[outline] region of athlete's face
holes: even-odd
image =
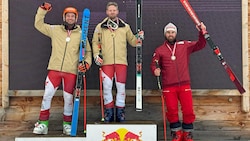
[[[65,21],[69,24],[75,24],[76,20],[76,15],[73,13],[66,13],[65,16]]]
[[[107,7],[106,12],[107,16],[111,19],[114,19],[118,16],[119,12],[119,11],[117,7],[113,5],[111,5]]]
[[[174,31],[170,30],[166,32],[165,37],[169,42],[172,42],[176,40],[176,35],[178,34]]]

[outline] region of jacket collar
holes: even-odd
[[[71,30],[74,31],[81,31],[81,29],[79,25],[75,25],[73,29]],[[65,25],[62,24],[62,27],[64,31],[68,31],[65,29]]]

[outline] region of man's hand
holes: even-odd
[[[198,31],[202,31],[203,34],[207,33],[206,28],[206,27],[202,21],[201,24],[198,26],[197,24],[196,27],[198,30]]]
[[[47,11],[51,11],[52,7],[52,5],[50,3],[44,2],[40,7],[45,10]]]
[[[94,60],[97,65],[100,66],[102,65],[103,61],[103,57],[99,55],[97,55]]]
[[[84,62],[79,64],[78,66],[78,70],[81,72],[85,73],[90,67],[88,63],[84,61]]]
[[[154,75],[158,77],[159,75],[160,77],[161,69],[160,68],[156,68],[154,71]]]
[[[144,31],[139,31],[136,35],[136,37],[142,39],[140,40],[144,40]]]

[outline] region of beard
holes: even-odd
[[[71,24],[67,23],[69,22],[64,21],[63,24],[64,25],[66,30],[73,30],[75,26],[75,23]]]
[[[171,45],[175,44],[176,40],[176,37],[171,36],[169,37],[165,37],[165,38]]]
[[[108,15],[109,19],[113,20],[113,21],[117,19],[118,15],[114,13],[111,13]]]

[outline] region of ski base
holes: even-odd
[[[141,88],[142,84],[141,85],[142,81],[142,77],[141,74],[137,74],[136,79],[136,87],[137,85],[136,90],[136,111],[142,111],[142,86]]]

